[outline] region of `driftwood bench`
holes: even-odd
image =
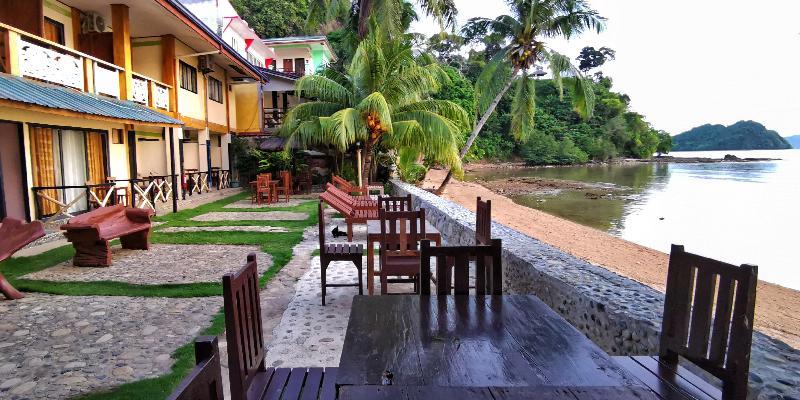
[[[76,253],[72,262],[76,266],[90,267],[88,266],[106,267],[111,265],[112,261],[109,240],[120,238],[123,249],[136,249],[147,250],[149,246],[149,236],[151,228],[151,218],[155,213],[149,209],[126,208],[120,205],[103,207],[72,218],[60,228],[65,231],[65,235],[69,241],[73,243]]]
[[[38,221],[27,224],[19,220],[11,218],[4,218],[0,227],[0,262],[4,261],[9,258],[17,251],[36,240],[44,236],[45,232],[43,224]],[[9,283],[1,273],[0,276],[0,292],[8,299],[19,299],[25,297]]]
[[[340,197],[335,195],[330,189],[320,195],[320,200],[326,203],[342,214],[347,225],[348,242],[353,240],[353,224],[357,223],[364,224],[369,220],[378,220],[378,211],[377,206],[373,207],[360,204],[354,204],[353,202],[345,200]]]

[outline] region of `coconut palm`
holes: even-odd
[[[362,176],[369,177],[372,156],[376,148],[403,150],[405,155],[412,151],[430,161],[445,164],[460,174],[461,164],[457,145],[459,136],[469,125],[469,118],[465,110],[450,101],[434,100],[429,97],[450,79],[440,66],[427,56],[415,57],[409,45],[388,39],[384,36],[370,35],[358,47],[345,73],[329,69],[322,74],[305,76],[295,84],[300,97],[315,99],[294,107],[287,113],[281,133],[288,138],[286,145],[300,148],[317,145],[330,145],[343,152],[355,144],[363,143],[366,153]]]
[[[594,105],[594,94],[589,80],[572,64],[570,59],[548,47],[544,40],[558,37],[569,39],[588,30],[593,29],[599,32],[603,29],[605,19],[589,6],[587,0],[508,0],[512,15],[502,15],[493,19],[472,17],[462,29],[462,35],[470,40],[477,40],[491,34],[504,37],[505,45],[489,62],[475,83],[478,108],[482,113],[460,153],[461,159],[465,156],[485,124],[511,86],[516,86],[511,109],[511,132],[517,140],[525,141],[534,128],[535,100],[535,82],[530,71],[537,65],[548,64],[553,78],[562,95],[565,82],[571,88],[574,109],[584,120],[591,117]],[[453,175],[449,172],[437,192],[442,191]]]
[[[382,28],[391,33],[402,33],[409,22],[408,17],[414,14],[413,4],[405,0],[310,0],[307,24],[310,29],[317,29],[321,26],[329,26],[332,21],[346,22],[350,17],[355,18],[359,36],[363,38],[367,36],[370,26],[369,22],[373,17],[381,22]],[[417,3],[425,14],[435,17],[442,28],[455,25],[457,11],[454,0],[417,0]]]

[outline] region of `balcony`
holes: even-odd
[[[120,80],[125,78],[125,69],[119,66],[44,39],[4,24],[0,24],[0,72],[71,88],[82,92],[121,99]],[[132,73],[133,88],[130,100],[151,108],[162,111],[169,111],[169,102],[171,86],[139,74]]]

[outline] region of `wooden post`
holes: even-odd
[[[356,151],[357,163],[357,169],[358,185],[359,187],[363,187],[362,180],[362,163],[361,150],[359,147]]]
[[[178,195],[177,193],[179,189],[178,182],[176,174],[175,165],[176,160],[175,155],[174,132],[174,128],[169,126],[169,134],[170,164],[170,169],[172,189],[172,205],[173,213],[178,213]]]
[[[81,11],[74,7],[70,7],[71,17],[72,32],[73,42],[73,47],[79,51],[86,53],[86,51],[80,47],[80,36],[82,32],[81,29]]]
[[[171,35],[161,35],[162,61],[162,82],[172,87],[169,91],[169,111],[177,114],[177,92],[178,88],[176,76],[175,57],[175,37]]]
[[[125,100],[130,100],[132,96],[133,85],[132,80],[132,62],[130,32],[129,9],[127,5],[121,4],[111,4],[112,16],[114,63],[125,69],[120,74],[120,99]]]

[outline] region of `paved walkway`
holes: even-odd
[[[0,303],[0,399],[62,399],[132,381],[158,376],[168,372],[173,361],[169,356],[174,350],[188,342],[210,323],[211,318],[222,306],[222,297],[180,299],[174,298],[146,298],[87,296],[56,296],[29,292],[24,299]]]
[[[205,282],[219,282],[223,274],[238,270],[244,263],[248,254],[252,252],[258,253],[259,273],[263,274],[272,263],[270,255],[263,253],[255,246],[153,244],[148,251],[122,249],[119,245],[112,247],[113,265],[105,268],[85,268],[73,266],[71,260],[25,276],[22,278],[35,280],[87,282],[102,281],[109,281],[148,285],[153,284],[179,284]]]

